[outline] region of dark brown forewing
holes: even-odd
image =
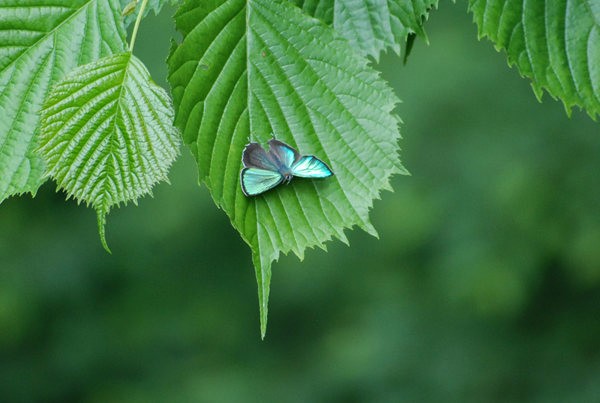
[[[243,152],[242,161],[245,167],[253,167],[268,170],[274,171],[278,171],[278,167],[276,161],[274,161],[271,155],[265,151],[259,143],[250,143],[244,148]]]
[[[290,146],[276,139],[270,139],[269,142],[269,154],[271,154],[272,159],[275,160],[276,164],[290,168],[295,162],[301,158],[301,156],[297,150]]]

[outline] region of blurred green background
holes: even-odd
[[[376,204],[371,218],[380,234],[379,240],[355,230],[349,234],[350,248],[337,241],[328,245],[329,252],[310,251],[303,263],[289,255],[274,266],[267,340],[260,341],[256,285],[249,252],[222,212],[214,206],[206,189],[197,186],[193,159],[185,149],[170,175],[172,185],[162,184],[136,207],[121,208],[110,213],[107,230],[113,256],[103,252],[98,238],[94,212],[54,192],[54,184],[46,183],[35,198],[13,198],[0,205],[0,401],[15,402],[560,402],[600,401],[600,131],[597,123],[577,110],[569,120],[561,104],[547,97],[539,104],[525,81],[487,41],[478,42],[475,27],[462,2],[432,12],[427,28],[431,45],[418,40],[406,66],[389,54],[379,66],[404,102],[397,108],[403,119],[402,159],[413,176],[393,178],[394,193],[386,192]],[[165,83],[166,57],[173,28],[169,11],[144,20],[135,50],[159,83]]]

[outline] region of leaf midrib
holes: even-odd
[[[114,159],[114,140],[117,130],[117,121],[122,109],[122,97],[125,87],[125,83],[128,77],[132,54],[129,52],[124,52],[115,57],[121,58],[126,57],[127,59],[124,65],[122,79],[118,85],[120,86],[117,97],[117,101],[114,108],[114,113],[112,114],[111,131],[111,137],[107,151],[107,159],[104,173],[101,178],[103,191],[106,195],[108,191],[105,186],[108,177],[114,175],[114,167],[109,163],[109,159]],[[103,203],[101,210],[108,209],[109,207],[106,203],[107,197],[101,196]]]

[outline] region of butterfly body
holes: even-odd
[[[288,185],[294,176],[309,178],[323,178],[333,175],[331,169],[321,160],[311,155],[303,156],[299,154],[297,150],[278,140],[272,138],[269,142],[269,151],[264,150],[259,143],[249,143],[243,151],[242,160],[244,167],[241,172],[241,184],[243,193],[247,196],[255,196],[273,188],[284,182]]]
[[[287,183],[288,183],[292,180],[293,176],[292,170],[287,167],[283,167],[278,170],[279,174],[283,176],[283,181]]]

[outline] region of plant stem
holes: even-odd
[[[141,5],[140,10],[137,16],[132,34],[131,40],[130,42],[129,51],[132,52],[133,50],[136,39],[139,26],[145,9],[147,4],[148,0],[143,0]]]

